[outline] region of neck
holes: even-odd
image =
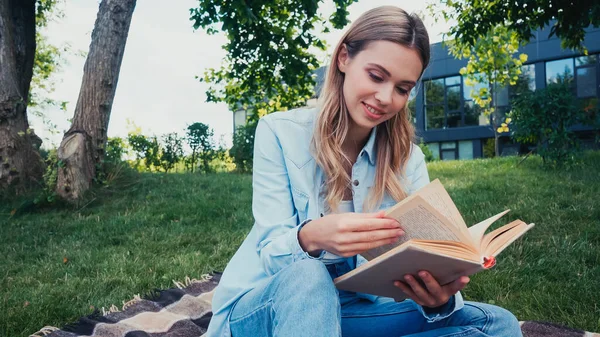
[[[364,146],[368,140],[371,133],[372,129],[367,129],[359,127],[351,121],[349,128],[347,136],[342,145],[342,147],[347,154],[353,155],[358,153]]]

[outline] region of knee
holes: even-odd
[[[521,336],[521,330],[519,322],[515,315],[511,312],[501,307],[489,305],[493,308],[492,314],[493,320],[494,325],[503,327],[507,331],[507,335],[514,336]]]
[[[517,318],[509,311],[503,308],[493,305],[479,303],[465,304],[465,309],[469,310],[472,323],[475,326],[483,332],[495,336],[521,336],[521,332],[520,325]]]
[[[321,261],[309,259],[305,259],[293,263],[282,271],[280,271],[285,273],[285,279],[284,283],[291,287],[298,292],[308,292],[312,298],[316,295],[329,296],[337,295],[336,289],[329,273],[326,267]]]

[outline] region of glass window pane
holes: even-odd
[[[594,120],[597,118],[598,114],[598,98],[596,97],[588,97],[590,98],[585,98],[580,100],[580,106],[584,114],[584,118]]]
[[[497,106],[505,106],[509,104],[508,97],[508,90],[507,86],[496,86],[497,93],[495,93],[495,97],[493,98],[497,100]]]
[[[438,80],[425,81],[425,98],[426,104],[443,104],[444,100],[444,79],[436,79]]]
[[[465,101],[464,108],[464,125],[467,126],[488,125],[489,123],[488,119],[482,114],[482,108],[480,107],[472,101]]]
[[[460,112],[457,112],[453,113],[448,113],[446,119],[446,123],[448,128],[461,127],[461,117]]]
[[[459,144],[459,159],[473,159],[473,141],[469,140],[470,141],[460,141]]]
[[[457,84],[460,84],[461,82],[461,76],[455,76],[451,77],[447,77],[445,80],[446,87],[447,86],[453,85]]]
[[[519,74],[515,85],[510,86],[510,95],[511,99],[517,96],[522,93],[530,91],[535,91],[536,88],[535,83],[535,66],[532,64],[528,65],[521,66],[521,74]]]
[[[589,55],[587,56],[583,56],[575,58],[576,66],[592,65],[594,64],[595,66],[597,57],[596,55]]]
[[[234,129],[236,129],[241,126],[244,126],[246,123],[246,111],[244,110],[238,110],[234,112]]]
[[[468,86],[465,82],[467,81],[463,81],[463,92],[464,98],[465,100],[469,100],[473,99],[473,96],[471,92],[473,91],[473,93],[480,92],[478,91],[482,88],[487,88],[489,87],[487,83],[485,82],[475,82],[473,86]]]
[[[456,143],[454,142],[445,142],[441,143],[441,149],[443,150],[452,149],[456,149]]]
[[[425,106],[426,124],[426,129],[430,130],[433,129],[440,129],[444,127],[444,109],[443,105],[437,105],[433,106]]]
[[[446,91],[447,99],[448,111],[456,111],[460,109],[460,103],[461,105],[460,98],[460,86],[451,86],[453,87],[448,87]]]
[[[577,68],[577,81],[576,85],[577,89],[577,97],[585,97],[596,96],[596,67],[585,67],[583,68]]]
[[[455,160],[456,158],[456,154],[455,150],[443,150],[441,154],[442,158],[442,160]]]
[[[574,71],[573,70],[573,59],[569,58],[570,59],[566,59],[549,62],[546,63],[546,81],[548,84],[553,83],[572,83]]]
[[[434,158],[439,160],[440,159],[439,144],[440,143],[428,143],[426,144],[430,151],[431,151]]]

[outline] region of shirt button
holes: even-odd
[[[354,180],[353,183],[354,186],[358,186],[359,185],[359,181],[358,180]]]

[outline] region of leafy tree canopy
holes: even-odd
[[[328,32],[331,24],[335,28],[343,28],[347,23],[347,7],[356,0],[334,0],[336,11],[326,20],[317,10],[322,0],[260,0],[252,1],[236,0],[224,2],[215,0],[200,0],[197,8],[190,9],[190,18],[195,29],[204,28],[210,35],[224,30],[229,42],[222,47],[228,52],[220,70],[208,69],[201,80],[210,83],[211,87],[207,92],[207,102],[226,102],[232,110],[249,109],[255,118],[270,112],[303,105],[314,93],[314,84],[313,71],[320,66],[316,57],[310,50],[326,50],[325,42],[315,34],[320,28],[321,32]]]
[[[571,0],[524,0],[520,1],[508,0],[489,1],[485,0],[443,0],[432,6],[438,8],[438,13],[447,20],[456,21],[447,34],[454,39],[459,39],[465,44],[474,45],[480,36],[484,36],[497,25],[503,25],[508,26],[517,33],[520,41],[527,42],[533,37],[532,31],[549,25],[552,20],[556,20],[551,29],[550,36],[555,35],[561,39],[562,48],[585,50],[582,42],[585,36],[584,29],[592,25],[596,27],[600,26],[600,0],[575,1]]]

